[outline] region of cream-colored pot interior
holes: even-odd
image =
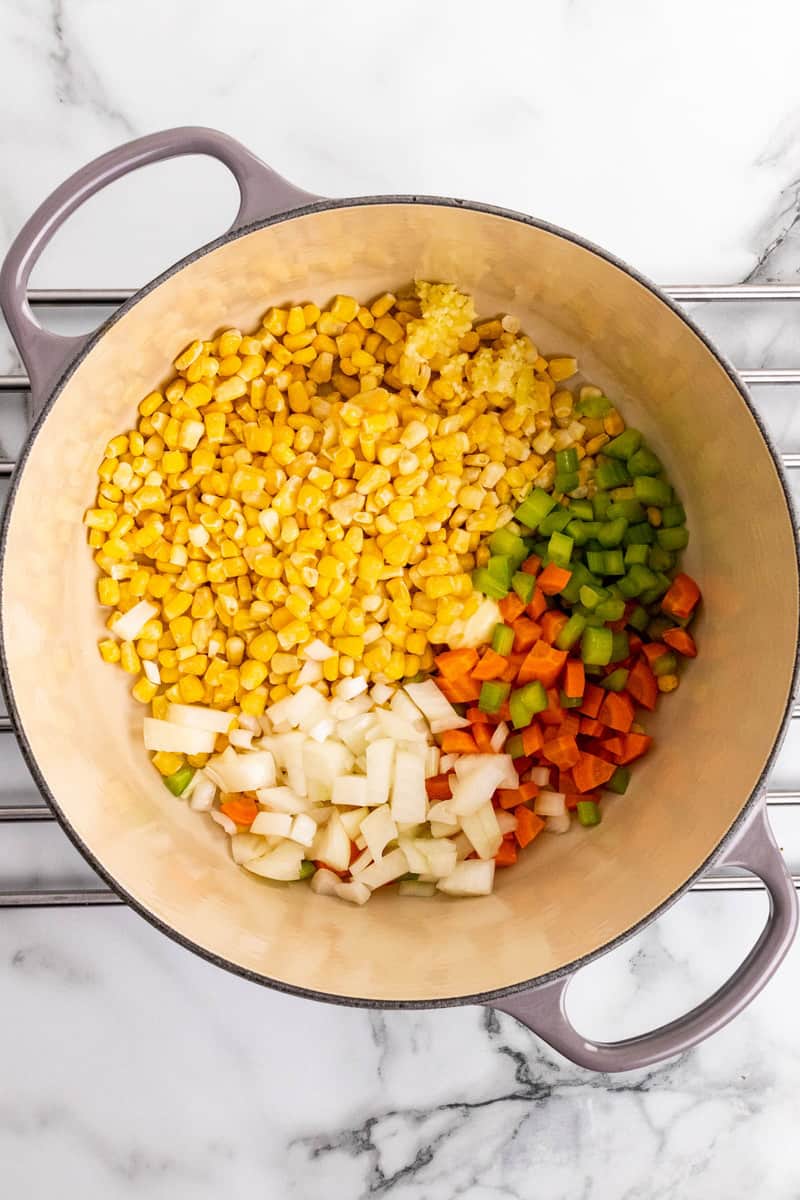
[[[683,885],[714,851],[758,784],[782,721],[791,684],[798,620],[793,530],[780,480],[755,421],[724,369],[692,330],[646,288],[613,264],[568,239],[508,217],[450,206],[387,203],[338,208],[296,217],[231,240],[173,274],[125,313],[82,360],[39,427],[19,482],[8,529],[2,580],[2,630],[14,705],[42,779],[78,838],[125,893],[195,948],[280,984],[356,999],[423,1002],[486,993],[546,974],[595,951],[636,925]],[[514,312],[544,352],[577,352],[586,376],[600,383],[650,439],[685,499],[692,538],[685,567],[701,581],[706,604],[698,629],[702,653],[651,723],[658,736],[654,753],[637,765],[628,794],[605,803],[601,827],[543,839],[512,870],[500,872],[492,898],[405,900],[379,894],[363,909],[313,895],[306,886],[263,883],[232,864],[223,832],[166,792],[140,743],[143,710],[128,695],[130,677],[101,663],[95,645],[103,627],[94,596],[95,570],[81,521],[95,491],[97,466],[108,438],[133,424],[139,399],[166,380],[171,360],[188,341],[228,326],[255,327],[267,305],[293,300],[327,301],[338,290],[367,298],[416,277],[454,281],[475,295],[479,313]]]

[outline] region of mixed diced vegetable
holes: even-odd
[[[477,322],[472,299],[449,284],[418,283],[406,298],[386,293],[367,307],[341,295],[324,312],[312,304],[269,310],[255,336],[232,329],[188,347],[175,361],[176,377],[141,402],[137,428],[112,439],[102,463],[96,505],[85,516],[100,575],[97,598],[111,611],[99,653],[136,677],[131,694],[152,712],[143,721],[144,742],[169,791],[216,821],[229,834],[233,860],[254,875],[280,882],[310,879],[312,890],[362,905],[376,889],[397,882],[402,895],[482,895],[492,890],[495,868],[510,866],[538,834],[598,825],[608,796],[627,791],[631,764],[653,745],[639,720],[679,684],[679,662],[698,653],[689,627],[701,594],[678,560],[689,542],[685,511],[656,453],[597,388],[578,383],[574,358],[542,356],[512,317]]]

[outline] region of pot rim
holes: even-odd
[[[17,491],[28,457],[43,425],[67,383],[104,334],[155,289],[188,266],[233,241],[259,230],[323,211],[379,205],[429,205],[471,211],[502,218],[533,227],[577,245],[627,274],[659,300],[696,336],[722,368],[751,415],[772,459],[794,531],[794,587],[800,596],[800,544],[794,522],[793,503],[783,465],[735,367],[695,323],[693,319],[648,278],[616,256],[579,235],[551,223],[511,209],[463,199],[435,196],[391,194],[320,200],[236,227],[177,261],[138,290],[92,332],[74,356],[67,362],[29,431],[15,466],[0,525],[0,686],[16,740],[33,779],[67,837],[109,888],[152,926],[181,946],[214,965],[241,977],[284,994],[347,1007],[386,1010],[419,1010],[483,1004],[548,985],[570,976],[633,937],[675,904],[733,841],[763,799],[765,784],[788,728],[800,667],[800,626],[795,639],[792,677],[783,714],[757,784],[726,832],[702,864],[661,903],[611,940],[573,961],[543,975],[484,992],[441,998],[398,1000],[355,997],[303,987],[263,975],[203,947],[157,916],[115,879],[78,834],[47,783],[28,740],[16,705],[5,646],[3,599],[7,540]]]

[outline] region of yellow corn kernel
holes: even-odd
[[[152,762],[161,775],[166,776],[172,775],[184,765],[184,755],[170,752],[160,751],[153,755]]]
[[[131,674],[139,675],[141,669],[141,662],[135,647],[133,643],[129,641],[123,641],[120,646],[120,664],[123,670]]]
[[[354,320],[359,310],[359,305],[357,300],[350,296],[336,295],[331,306],[330,313],[334,320],[337,321],[348,323]]]
[[[108,577],[102,577],[98,580],[97,587],[97,591],[99,603],[103,606],[110,607],[114,607],[119,603],[120,597],[120,584],[115,580]]]
[[[260,687],[247,692],[241,696],[239,703],[243,713],[249,716],[258,717],[262,716],[266,708],[267,696],[266,688]]]
[[[241,685],[245,690],[250,691],[260,686],[266,678],[268,673],[268,669],[266,665],[259,661],[248,658],[242,665],[239,672],[239,677]]]
[[[180,701],[187,704],[197,703],[205,698],[205,688],[202,682],[196,675],[185,674],[177,681],[177,685]]]
[[[677,675],[672,674],[664,675],[658,677],[657,682],[659,691],[663,693],[667,693],[675,690],[679,685],[679,679]]]
[[[158,685],[148,680],[145,676],[141,676],[134,685],[131,691],[132,696],[140,703],[149,703],[154,697],[158,689]]]
[[[162,608],[164,616],[170,622],[175,618],[186,612],[192,606],[192,596],[188,593],[179,591],[175,588],[169,595],[165,597]]]
[[[112,639],[103,639],[98,644],[98,649],[101,656],[104,661],[110,663],[115,663],[120,661],[120,651],[119,644]]]
[[[616,437],[624,431],[625,427],[625,423],[622,417],[616,410],[613,409],[603,420],[603,428],[605,433],[610,437]]]
[[[560,382],[573,376],[577,372],[578,366],[577,361],[574,357],[564,356],[552,358],[548,361],[548,372],[552,380],[556,382]]]
[[[418,655],[422,655],[427,647],[427,640],[423,633],[418,632],[408,634],[406,640],[405,647],[408,653]],[[407,674],[413,674],[416,672],[412,671]]]
[[[175,370],[182,371],[189,367],[198,357],[203,351],[203,343],[198,340],[194,340],[174,361]]]
[[[116,523],[116,515],[114,511],[110,509],[97,508],[87,510],[84,516],[84,524],[91,529],[96,529],[109,533]]]

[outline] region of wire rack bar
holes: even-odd
[[[663,290],[673,301],[683,304],[694,304],[744,302],[761,303],[769,301],[800,302],[800,284],[737,284],[692,284],[667,286]],[[71,908],[118,906],[123,904],[122,899],[109,889],[103,887],[71,890],[29,890],[0,892],[0,909]],[[134,288],[52,288],[31,290],[27,297],[33,306],[68,308],[117,307],[136,293]],[[764,885],[758,878],[744,874],[717,874],[700,880],[691,888],[693,892],[749,892],[764,890]],[[740,376],[749,386],[800,386],[800,367],[772,369],[764,368],[740,370]],[[54,819],[51,810],[44,804],[14,804],[0,807],[0,823],[48,822]],[[31,387],[28,377],[21,372],[0,374],[0,393],[24,393]],[[767,804],[776,807],[800,807],[800,790],[774,790],[767,793]],[[789,470],[800,470],[800,453],[782,454],[783,465]],[[0,479],[13,473],[15,463],[9,459],[0,459]],[[11,733],[11,722],[9,716],[0,714],[0,733]],[[792,709],[792,719],[800,719],[800,703]],[[800,890],[800,875],[792,875],[794,886]]]

